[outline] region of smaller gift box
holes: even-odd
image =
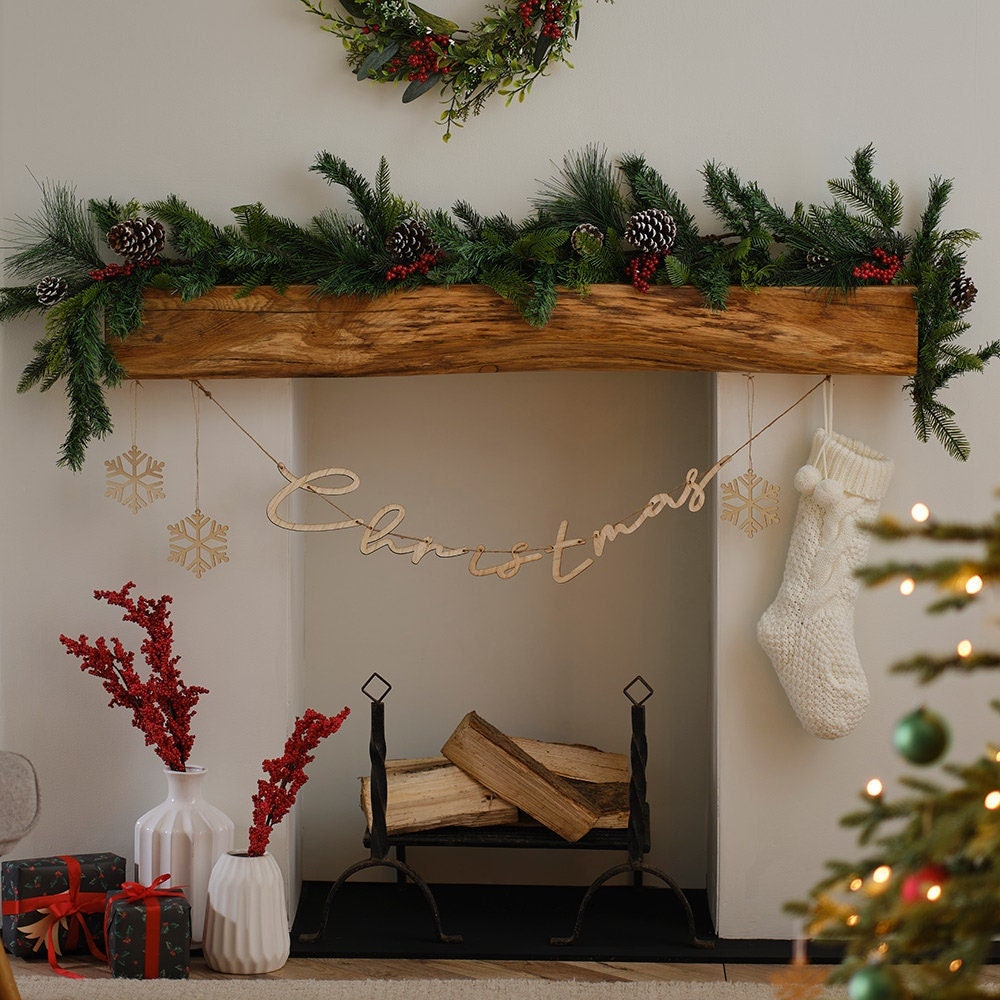
[[[79,978],[59,968],[57,958],[64,953],[87,950],[104,962],[105,956],[98,945],[103,933],[103,919],[106,897],[109,891],[120,888],[124,879],[126,861],[112,852],[4,861],[0,870],[0,896],[2,900],[2,936],[4,945],[10,953],[23,958],[47,957],[54,970],[74,978]]]
[[[117,978],[160,979],[187,979],[189,974],[191,933],[191,906],[179,888],[159,888],[171,876],[165,873],[147,887],[135,882],[125,882],[121,889],[107,894],[104,924],[108,962],[113,976]]]

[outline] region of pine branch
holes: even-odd
[[[635,204],[624,195],[603,148],[596,145],[591,145],[578,152],[567,153],[557,175],[544,184],[532,203],[544,222],[570,231],[582,222],[590,222],[607,234],[611,231],[622,233]]]
[[[14,218],[15,228],[4,235],[11,241],[3,245],[3,249],[16,251],[5,261],[13,275],[35,282],[48,275],[60,276],[69,281],[83,280],[92,269],[103,267],[104,262],[97,247],[90,215],[85,205],[77,199],[73,188],[55,184],[40,184],[41,206],[38,214],[26,218],[18,216]]]

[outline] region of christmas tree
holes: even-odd
[[[943,1000],[997,996],[980,985],[980,973],[1000,924],[1000,748],[991,744],[980,758],[966,765],[944,764],[933,781],[913,771],[900,778],[904,796],[890,801],[878,779],[871,780],[862,796],[863,808],[842,818],[843,825],[856,828],[865,855],[856,861],[828,861],[829,875],[812,889],[808,901],[789,904],[788,909],[804,917],[808,937],[844,942],[846,954],[830,980],[848,983],[851,1000]],[[984,525],[935,522],[923,504],[912,508],[913,526],[885,517],[871,529],[877,537],[888,541],[915,538],[948,544],[950,554],[958,543],[969,543],[974,554],[921,563],[892,562],[864,568],[859,574],[869,587],[898,579],[901,594],[912,594],[919,584],[936,584],[944,594],[926,609],[934,614],[965,609],[979,601],[985,585],[1000,576],[1000,514]],[[900,719],[893,732],[893,746],[906,762],[923,768],[938,763],[948,746],[949,726],[939,714],[922,707]],[[1000,666],[1000,654],[976,651],[965,639],[953,651],[941,656],[921,654],[894,665],[893,671],[913,674],[923,684],[954,671],[965,673]],[[1000,712],[1000,700],[990,705]]]

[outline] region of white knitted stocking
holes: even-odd
[[[875,520],[893,471],[893,462],[860,443],[821,429],[816,432],[808,463],[799,470],[794,481],[800,497],[782,583],[777,596],[757,625],[758,641],[770,658],[792,706],[804,728],[815,736],[831,739],[845,735],[857,725],[870,700],[869,688],[854,641],[854,610],[859,585],[853,574],[867,556],[869,536],[858,528],[858,523]]]

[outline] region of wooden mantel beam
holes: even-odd
[[[112,348],[130,376],[136,378],[261,378],[358,376],[570,369],[909,375],[915,371],[917,351],[916,312],[910,287],[862,287],[848,298],[813,289],[765,288],[755,292],[733,287],[726,311],[707,310],[697,289],[657,287],[642,295],[627,285],[597,285],[585,297],[562,291],[551,321],[542,329],[528,326],[513,307],[482,286],[425,287],[372,300],[353,296],[317,297],[310,286],[292,286],[283,296],[267,286],[236,300],[234,287],[220,287],[187,304],[172,294],[150,289],[145,295],[144,325]]]

